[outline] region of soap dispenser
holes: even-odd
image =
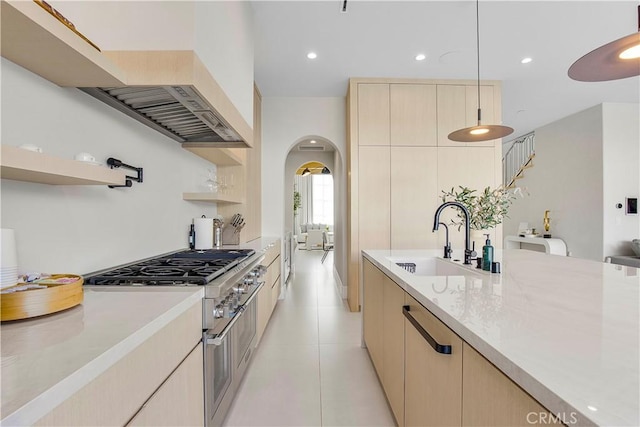
[[[489,238],[490,236],[489,234],[485,234],[486,238],[485,244],[482,250],[482,269],[485,271],[491,271],[491,267],[493,262],[494,250],[493,246],[491,246],[491,242]]]

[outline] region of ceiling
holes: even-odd
[[[348,1],[346,13],[341,13],[342,0],[321,1],[252,1],[256,23],[255,46],[255,79],[264,97],[326,97],[345,96],[349,77],[369,77],[477,79],[475,1]],[[567,75],[568,68],[578,58],[599,46],[638,31],[637,1],[497,1],[481,0],[480,5],[480,79],[502,81],[503,123],[516,129],[508,139],[524,134],[553,121],[603,102],[640,102],[640,76],[615,81],[591,83],[573,81]],[[310,51],[317,52],[318,58],[310,61],[305,55]],[[419,53],[425,53],[426,60],[419,62],[413,58]],[[534,59],[530,64],[521,64],[521,59],[528,56]]]

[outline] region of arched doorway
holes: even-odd
[[[333,249],[333,242],[335,218],[334,197],[334,181],[332,173],[327,165],[318,161],[311,161],[303,164],[296,170],[294,177],[293,210],[294,211],[293,226],[294,235],[299,248],[308,251],[322,249],[326,251]]]
[[[346,180],[342,157],[334,144],[330,140],[314,135],[300,138],[291,145],[286,157],[285,164],[284,194],[283,203],[285,241],[290,238],[293,242],[289,259],[290,265],[287,265],[286,253],[284,267],[285,273],[289,274],[288,268],[294,269],[295,262],[293,248],[299,239],[292,236],[300,236],[301,226],[306,223],[324,224],[326,231],[331,231],[333,240],[332,257],[328,258],[333,260],[332,270],[335,276],[344,276],[342,272],[346,270],[345,253],[346,249],[344,224],[346,224]],[[304,207],[294,216],[294,194],[296,190],[296,176],[301,177],[303,170],[309,168],[309,176],[331,176],[330,180],[325,178],[323,185],[330,181],[332,188],[332,203],[329,207],[325,206],[323,213],[317,213],[315,220],[308,206],[305,212]],[[341,296],[346,296],[343,280],[338,280],[338,291]],[[321,220],[329,215],[333,221]],[[317,249],[323,249],[321,240],[318,244]],[[326,225],[330,225],[330,230],[326,230]],[[320,177],[315,181],[323,181]],[[288,249],[285,243],[285,251]],[[328,208],[331,212],[327,213]]]

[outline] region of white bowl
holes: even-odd
[[[631,242],[631,246],[635,254],[640,257],[640,239],[633,239]]]

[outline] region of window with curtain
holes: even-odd
[[[333,225],[334,204],[333,185],[333,179],[332,175],[317,174],[312,176],[312,199],[313,223],[318,224],[318,223],[322,224]]]

